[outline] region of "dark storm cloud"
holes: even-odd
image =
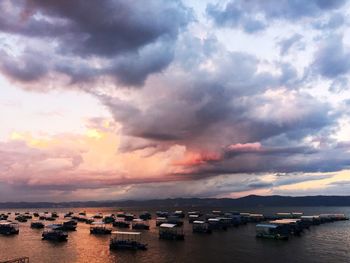
[[[305,18],[317,18],[324,13],[341,8],[346,2],[346,0],[334,0],[336,1],[318,0],[303,1],[295,0],[284,0],[280,1],[276,0],[258,1],[260,0],[246,1],[231,0],[224,6],[217,4],[208,4],[206,11],[208,16],[213,20],[216,25],[221,26],[225,26],[241,28],[248,33],[250,33],[264,29],[274,20],[278,19],[294,21]],[[335,25],[340,21],[334,21]]]
[[[136,3],[125,1],[52,1],[28,0],[24,1],[0,3],[0,9],[3,14],[0,19],[0,31],[6,33],[43,41],[49,43],[52,47],[52,54],[45,54],[48,59],[54,57],[52,64],[42,64],[47,67],[38,74],[38,70],[19,67],[2,62],[5,73],[14,79],[24,82],[34,80],[44,75],[46,71],[55,71],[66,75],[71,78],[71,83],[84,82],[93,80],[97,77],[114,77],[119,84],[130,86],[141,86],[149,75],[161,71],[172,61],[174,45],[180,29],[184,28],[192,18],[191,11],[182,5],[181,1],[147,1],[147,3]],[[92,59],[100,59],[101,63],[97,66],[90,63]],[[23,52],[22,57],[27,56],[29,49]],[[35,63],[35,59],[30,59],[29,64]]]
[[[65,0],[61,1],[31,0],[27,0],[23,12],[31,14],[25,18],[30,22],[42,22],[41,18],[36,18],[34,15],[39,13],[52,19],[62,21],[63,24],[69,25],[69,30],[66,29],[63,38],[58,40],[63,41],[64,51],[70,51],[83,56],[97,55],[106,56],[113,56],[125,51],[134,51],[150,43],[155,42],[158,38],[167,36],[172,39],[176,38],[179,29],[187,23],[190,15],[179,1],[147,1],[147,3],[137,4],[131,2],[115,0],[97,1],[75,1]],[[52,27],[61,26],[60,23],[52,23]],[[50,32],[49,30],[42,32],[42,36],[46,36],[45,32]],[[58,36],[61,35],[59,31]]]
[[[264,150],[253,152],[244,152],[233,155],[224,155],[221,160],[189,169],[182,176],[197,179],[213,176],[220,174],[228,174],[255,173],[259,174],[268,173],[286,173],[291,175],[287,181],[282,181],[275,186],[297,183],[303,181],[307,181],[308,175],[304,175],[301,180],[298,176],[294,178],[294,173],[332,172],[350,168],[350,163],[348,153],[349,147],[340,150],[339,148],[323,149],[315,150],[310,148],[306,153],[302,146],[300,150],[280,149],[272,150],[268,151]],[[314,180],[325,179],[321,176]]]

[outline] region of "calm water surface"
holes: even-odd
[[[288,241],[261,240],[255,238],[255,224],[249,224],[235,228],[231,228],[226,231],[217,231],[210,235],[192,234],[191,227],[185,219],[185,241],[167,241],[158,239],[158,231],[154,219],[150,221],[150,230],[142,231],[143,241],[148,243],[148,251],[109,251],[109,236],[95,236],[89,234],[89,225],[82,223],[78,223],[77,231],[69,232],[69,241],[62,243],[53,243],[41,240],[42,230],[30,229],[30,220],[26,223],[20,223],[20,234],[13,236],[0,236],[0,260],[24,256],[30,257],[30,263],[53,262],[78,262],[192,262],[292,262],[309,263],[350,262],[350,221],[343,221],[315,226],[308,230],[299,237],[293,237]],[[258,212],[270,215],[276,212],[284,212],[297,211],[306,214],[335,213],[345,213],[348,217],[350,213],[350,208],[340,207],[298,207],[291,208],[229,209],[244,212]],[[91,216],[100,211],[105,215],[116,213],[120,209],[106,208],[87,208],[85,209],[54,209],[47,210],[60,212],[60,218],[54,222],[63,221],[63,213],[70,211],[80,211],[85,210]],[[137,214],[148,209],[124,208],[123,210]],[[24,212],[25,210],[10,210],[6,212]],[[25,211],[45,211],[35,209]],[[9,219],[15,218],[13,213]],[[154,208],[147,210],[154,212]],[[173,208],[168,211],[176,210]]]

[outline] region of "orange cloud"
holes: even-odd
[[[174,162],[174,165],[183,166],[197,166],[205,164],[211,162],[215,161],[219,161],[221,159],[221,155],[217,153],[204,152],[194,152],[188,151],[183,158]]]

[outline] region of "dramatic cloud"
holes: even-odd
[[[2,51],[6,61],[1,61],[3,72],[12,78],[24,82],[37,80],[50,70],[70,77],[72,82],[85,81],[104,76],[114,77],[123,85],[135,86],[142,85],[149,74],[159,72],[168,66],[172,60],[174,44],[180,30],[184,28],[191,19],[191,11],[178,1],[149,1],[144,4],[135,4],[125,1],[91,1],[87,3],[83,1],[44,1],[28,0],[15,3],[11,1],[3,1],[0,6],[3,15],[0,19],[0,30],[5,33],[30,39],[27,44],[33,49],[35,45],[29,43],[38,39],[44,40],[50,47],[47,54],[41,54],[42,59],[39,67],[38,56],[27,55],[30,51],[28,45],[19,56],[14,56],[4,50]],[[24,65],[20,65],[22,60],[26,61]],[[39,49],[35,52],[40,53]],[[36,65],[33,67],[27,65]]]
[[[81,1],[8,0],[0,2],[0,82],[3,92],[0,98],[0,121],[6,121],[6,129],[0,132],[0,197],[4,198],[12,192],[21,193],[18,198],[38,199],[41,193],[54,199],[94,199],[195,196],[235,196],[253,193],[271,194],[278,193],[295,193],[297,186],[318,190],[340,187],[337,182],[343,180],[350,163],[349,133],[350,129],[348,82],[350,69],[349,33],[348,24],[349,2],[344,0],[278,1],[211,1],[204,3],[158,0],[137,3],[132,1]],[[62,116],[62,126],[59,130],[51,112]],[[62,96],[60,107],[51,107],[53,97]],[[9,101],[27,102],[20,108],[7,106]],[[71,111],[64,113],[66,105],[71,105]],[[92,101],[83,101],[82,95],[89,97]]]

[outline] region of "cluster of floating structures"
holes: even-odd
[[[260,238],[274,239],[283,240],[288,240],[290,236],[300,235],[305,229],[309,229],[311,226],[338,221],[348,220],[350,219],[343,214],[331,214],[311,215],[307,216],[300,213],[277,213],[275,217],[270,218],[262,223],[256,225],[256,236]]]
[[[292,235],[300,235],[303,231],[314,225],[349,219],[343,214],[326,214],[306,216],[301,213],[278,213],[273,216],[265,216],[262,214],[232,212],[224,212],[215,210],[205,214],[198,211],[191,211],[186,214],[181,210],[170,213],[166,211],[156,211],[155,225],[158,227],[159,239],[174,240],[185,240],[185,235],[183,226],[187,216],[188,223],[192,225],[192,233],[209,234],[215,231],[224,231],[231,227],[237,227],[244,224],[251,223],[256,223],[256,237],[280,240],[288,239]],[[77,213],[69,212],[64,215],[64,222],[54,224],[52,223],[45,225],[43,221],[54,221],[60,216],[56,213],[32,213],[27,212],[23,214],[15,213],[15,220],[19,222],[25,222],[32,219],[30,226],[34,229],[44,229],[42,236],[42,240],[59,241],[66,241],[68,238],[68,232],[76,230],[78,222],[83,222],[90,225],[90,234],[97,235],[108,235],[112,234],[110,241],[110,249],[127,249],[142,250],[147,249],[147,244],[141,242],[141,232],[123,231],[113,231],[113,227],[125,229],[140,230],[150,230],[149,220],[153,218],[150,212],[144,212],[137,216],[131,213],[119,212],[106,216],[101,213],[98,213],[90,217],[84,212]],[[19,223],[8,220],[10,213],[6,214],[0,214],[0,234],[6,235],[19,234]]]

